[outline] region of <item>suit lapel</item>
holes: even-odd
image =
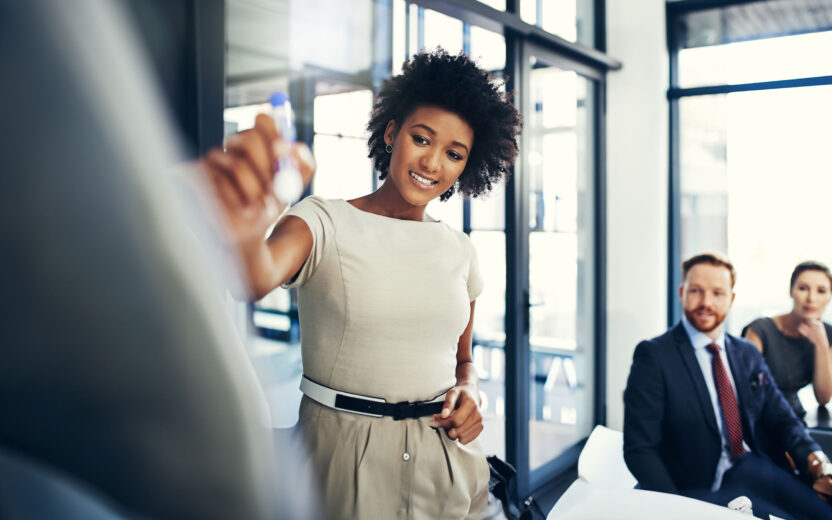
[[[673,335],[678,351],[682,358],[691,378],[707,424],[718,436],[719,434],[713,407],[709,393],[699,364],[694,353],[694,350],[686,331],[681,323],[674,326]]]

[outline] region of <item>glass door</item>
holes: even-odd
[[[588,435],[595,422],[594,398],[595,306],[595,250],[596,110],[597,80],[582,73],[579,66],[528,44],[524,58],[524,111],[526,115],[522,153],[522,169],[525,180],[528,220],[521,226],[528,241],[528,278],[527,305],[529,381],[528,453],[531,486],[558,469],[557,458],[577,442]]]

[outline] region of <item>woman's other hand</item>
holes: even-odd
[[[825,327],[823,321],[818,319],[813,319],[802,322],[798,325],[797,329],[800,334],[812,342],[816,346],[824,348],[828,348],[830,346]]]
[[[444,428],[451,439],[458,439],[461,443],[466,444],[477,438],[483,429],[482,416],[479,408],[480,402],[477,386],[473,384],[462,384],[454,387],[447,393],[441,414],[433,414],[433,427]]]

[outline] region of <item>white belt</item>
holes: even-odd
[[[413,402],[389,403],[384,399],[356,394],[335,390],[315,382],[303,375],[300,385],[300,390],[307,396],[320,404],[335,409],[375,417],[391,416],[396,420],[419,417],[440,412],[442,403],[444,403],[445,393],[429,401]]]

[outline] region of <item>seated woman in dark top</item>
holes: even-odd
[[[768,318],[759,318],[744,328],[743,336],[756,345],[763,355],[778,386],[799,417],[803,417],[806,413],[797,396],[798,390],[811,383],[819,405],[827,404],[832,396],[832,354],[829,341],[832,336],[832,325],[822,322],[821,317],[832,296],[832,272],[822,263],[807,261],[796,266],[791,277],[790,294],[793,300],[793,308],[789,313]]]

